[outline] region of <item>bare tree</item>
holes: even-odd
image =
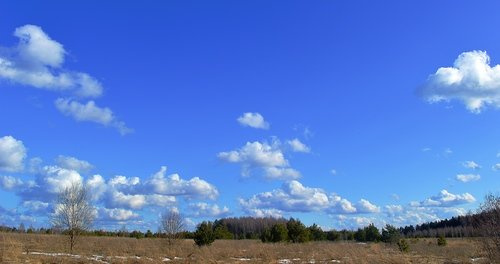
[[[73,183],[59,193],[55,207],[55,212],[52,217],[52,224],[57,228],[65,230],[69,236],[70,252],[72,252],[79,235],[90,228],[95,217],[94,208],[90,203],[91,199],[86,187],[80,183]]]
[[[498,261],[500,262],[500,196],[496,196],[492,194],[487,194],[485,198],[479,209],[478,219],[476,224],[482,237],[483,249],[490,259],[490,260],[495,262]]]
[[[178,212],[174,211],[168,211],[161,215],[161,225],[163,232],[165,232],[167,240],[170,245],[177,239],[181,238],[181,232],[185,230],[185,225],[184,221],[182,217]]]

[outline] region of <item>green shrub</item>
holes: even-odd
[[[197,245],[201,247],[202,246],[209,245],[213,243],[215,239],[215,234],[213,231],[212,223],[205,221],[198,225],[198,226],[194,234],[194,240],[196,244]]]
[[[398,243],[397,244],[400,251],[406,253],[407,251],[408,253],[410,248],[409,244],[406,239],[400,239]]]
[[[440,246],[445,246],[447,245],[447,241],[444,236],[443,237],[442,235],[438,237],[437,241],[437,245]]]

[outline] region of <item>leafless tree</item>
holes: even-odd
[[[489,194],[485,196],[485,199],[479,209],[479,216],[476,224],[483,238],[483,249],[492,262],[500,261],[500,196],[496,196],[492,194]]]
[[[167,240],[169,244],[169,245],[173,244],[175,240],[180,238],[181,236],[181,232],[185,230],[185,225],[184,221],[182,217],[178,212],[174,211],[168,211],[164,213],[163,213],[161,217],[161,226],[163,231],[166,235]]]
[[[69,236],[70,251],[72,253],[78,237],[82,232],[86,231],[90,228],[95,217],[95,208],[90,204],[91,199],[87,188],[80,183],[73,183],[59,193],[55,207],[55,211],[52,217],[52,224],[57,228],[63,229]]]

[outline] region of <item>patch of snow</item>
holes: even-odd
[[[287,259],[282,259],[278,260],[278,263],[281,264],[287,264],[292,263],[291,260]]]
[[[163,258],[162,262],[167,262],[172,260],[166,257],[164,258]]]
[[[471,258],[471,262],[475,262],[480,261],[486,259],[482,257],[477,257],[479,258]]]

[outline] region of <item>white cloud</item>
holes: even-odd
[[[17,46],[3,50],[8,50],[7,54],[0,54],[0,77],[11,81],[17,83],[43,89],[61,91],[71,91],[75,95],[82,97],[97,97],[101,95],[103,89],[101,84],[96,79],[85,73],[79,72],[73,72],[63,69],[62,66],[66,52],[63,47],[63,45],[52,39],[39,27],[34,25],[26,25],[16,29],[13,35],[19,38]]]
[[[473,161],[465,161],[462,165],[466,168],[472,169],[477,170],[475,169],[480,169],[481,167],[480,165]]]
[[[241,115],[243,116],[238,117],[237,121],[243,126],[246,126],[259,129],[268,129],[270,128],[270,124],[264,120],[263,116],[259,113],[254,113],[248,112]]]
[[[123,135],[127,134],[132,132],[132,130],[126,126],[124,122],[118,120],[112,111],[108,108],[102,108],[96,105],[94,101],[89,101],[85,104],[75,101],[68,99],[58,98],[55,102],[56,108],[62,113],[73,118],[78,121],[86,121],[93,122],[101,124],[105,126],[110,126],[115,128]]]
[[[82,183],[83,179],[81,175],[77,171],[65,169],[57,166],[44,166],[42,170],[40,177],[36,181],[37,185],[45,191],[50,192],[48,193],[56,194],[75,183]]]
[[[282,218],[283,216],[283,214],[281,210],[273,209],[267,209],[249,208],[243,208],[246,214],[249,215],[256,217],[263,218],[263,217]]]
[[[310,152],[310,148],[299,140],[300,139],[295,138],[295,139],[287,141],[287,144],[291,147],[292,151],[297,152],[308,153]]]
[[[439,194],[426,199],[422,202],[418,202],[412,203],[412,206],[431,207],[451,207],[457,205],[475,202],[476,200],[472,195],[468,193],[460,194],[452,194],[446,190],[442,190]]]
[[[86,73],[71,71],[63,68],[64,58],[66,54],[62,44],[50,38],[39,26],[31,25],[26,25],[16,29],[14,34],[19,40],[18,44],[13,47],[0,47],[0,78],[16,83],[42,89],[54,91],[63,92],[73,98],[95,98],[100,97],[103,93],[103,89],[102,85],[98,80]],[[57,99],[56,104],[59,111],[74,118],[79,121],[92,121],[107,126],[111,126],[117,128],[122,135],[132,131],[122,121],[118,121],[109,108],[101,108],[96,106],[93,100],[84,104],[66,99]]]
[[[330,169],[330,173],[333,175],[337,175],[337,173],[338,173],[336,169],[332,169],[331,171]]]
[[[276,189],[270,192],[265,192],[254,195],[248,199],[240,199],[239,201],[241,206],[245,209],[275,209],[290,212],[306,212],[317,211],[328,207],[329,203],[328,197],[322,189],[305,187],[298,181],[293,180],[283,184],[281,189]]]
[[[199,203],[190,204],[189,206],[194,213],[193,214],[194,217],[212,217],[219,218],[228,216],[230,212],[228,207],[225,206],[222,208],[215,204],[211,205],[207,203],[203,202],[199,202]]]
[[[481,178],[479,174],[460,174],[456,175],[456,180],[466,183],[466,182],[477,181]]]
[[[24,166],[24,160],[26,157],[26,149],[24,146],[22,141],[18,140],[11,136],[5,136],[0,138],[0,170],[11,172],[17,172],[23,170]]]
[[[329,206],[327,211],[331,214],[348,214],[355,213],[358,211],[355,207],[351,202],[344,198],[336,194],[332,194],[329,198],[330,201]]]
[[[116,208],[110,209],[105,208],[101,208],[100,211],[100,218],[107,220],[116,221],[126,221],[134,219],[138,219],[140,216],[136,213],[130,210]]]
[[[81,173],[87,172],[91,170],[93,167],[89,162],[72,157],[67,156],[59,155],[56,160],[57,163],[60,167],[68,169],[77,171]]]
[[[20,187],[24,185],[24,183],[21,179],[10,176],[0,176],[0,187],[7,190],[12,190],[16,188]]]
[[[280,147],[279,141],[275,141],[272,145],[256,141],[254,142],[247,142],[244,146],[239,149],[231,151],[218,153],[217,157],[223,161],[231,163],[240,163],[242,166],[242,176],[246,177],[250,176],[252,170],[257,169],[261,169],[267,178],[272,179],[296,179],[300,177],[300,173],[294,169],[290,168],[289,163]]]
[[[500,65],[490,66],[490,58],[485,51],[471,51],[460,54],[454,63],[454,67],[441,67],[434,74],[430,75],[428,79],[420,91],[423,97],[430,102],[438,102],[443,101],[458,100],[463,102],[468,110],[474,113],[480,113],[486,106],[490,105],[496,107],[500,107]]]
[[[40,201],[33,200],[31,201],[24,201],[22,205],[26,208],[31,212],[46,212],[49,206],[49,203]]]
[[[146,196],[142,194],[126,194],[122,192],[116,190],[112,190],[108,192],[108,197],[105,201],[107,207],[119,207],[135,209],[142,209],[145,205],[146,207],[147,203]]]
[[[379,213],[380,211],[380,207],[373,204],[367,200],[363,199],[361,199],[358,203],[357,208],[359,213]]]
[[[93,176],[88,179],[87,179],[86,183],[87,189],[88,187],[92,198],[92,200],[99,200],[106,191],[107,188],[106,183],[104,179],[101,175],[93,175]]]
[[[269,167],[264,169],[266,174],[266,178],[276,180],[281,179],[285,180],[290,179],[297,179],[301,177],[301,173],[296,170],[292,168],[283,168],[273,167]]]
[[[181,179],[178,174],[173,174],[167,177],[166,176],[166,166],[162,166],[160,170],[156,173],[148,180],[146,181],[145,186],[146,190],[151,190],[158,194],[168,195],[173,196],[180,196],[205,198],[214,199],[218,196],[218,191],[216,187],[205,181],[197,177],[187,180]]]
[[[496,171],[500,170],[500,163],[496,163],[496,164],[492,166],[492,168],[495,172]]]

